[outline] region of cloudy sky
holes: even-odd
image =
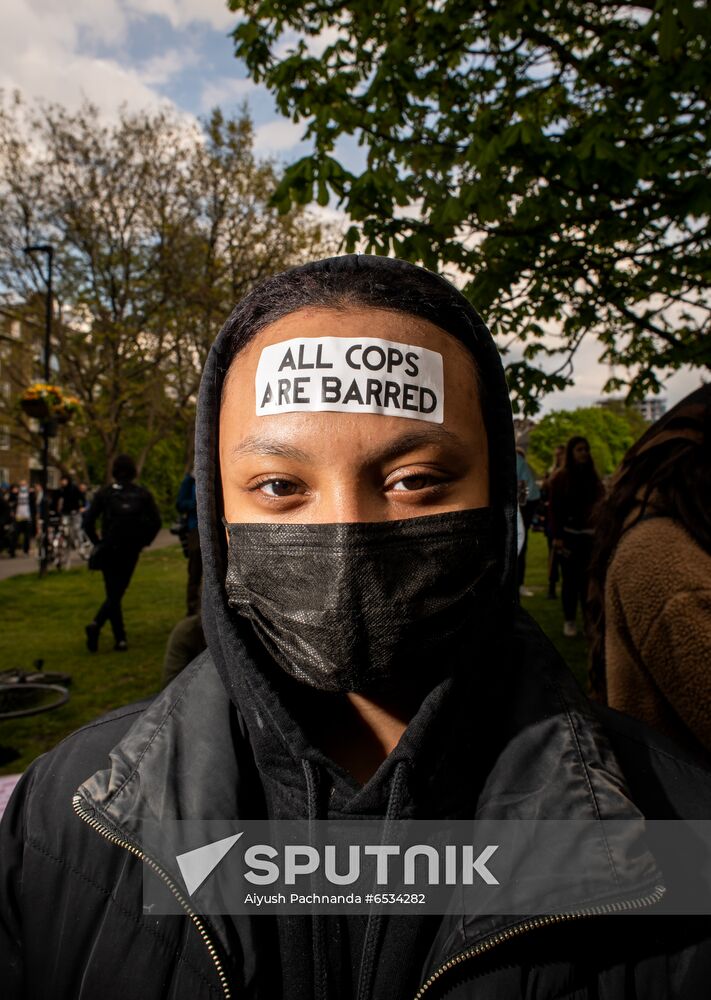
[[[74,108],[87,97],[110,116],[122,102],[135,109],[169,102],[188,115],[201,116],[217,105],[233,111],[246,99],[256,127],[256,148],[264,154],[274,155],[286,162],[306,153],[308,146],[300,141],[302,127],[280,117],[268,92],[248,80],[244,66],[235,59],[229,34],[236,21],[222,0],[0,0],[0,89],[20,89],[26,97],[54,100]],[[600,349],[592,342],[583,346],[576,363],[575,387],[547,398],[545,409],[594,404],[608,371],[596,361]],[[669,380],[665,393],[671,405],[699,384],[699,375],[681,372]],[[354,145],[344,145],[340,152],[353,167]]]
[[[2,0],[0,7],[0,86],[6,89],[19,88],[25,95],[77,106],[86,97],[110,113],[123,102],[134,109],[169,102],[192,115],[201,116],[217,105],[233,110],[247,98],[257,128],[256,142],[261,152],[296,155],[307,148],[298,144],[302,129],[278,116],[268,92],[248,81],[244,66],[235,60],[229,32],[237,21],[221,0]]]

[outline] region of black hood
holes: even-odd
[[[212,346],[203,374],[198,403],[195,470],[203,567],[203,626],[211,656],[233,702],[237,706],[255,743],[263,743],[269,733],[297,757],[308,755],[309,747],[276,685],[255,662],[251,624],[237,617],[228,607],[224,588],[227,554],[221,498],[218,433],[221,392],[232,354],[229,319]],[[304,277],[325,274],[347,287],[349,276],[366,270],[376,286],[397,285],[403,274],[414,272],[436,287],[437,310],[435,315],[430,303],[413,303],[407,312],[431,321],[461,341],[473,355],[479,374],[482,401],[489,446],[491,504],[494,514],[501,600],[500,620],[514,617],[516,602],[516,489],[514,435],[511,408],[502,363],[490,333],[480,316],[461,293],[443,278],[401,260],[368,255],[349,255],[320,260],[295,270]]]
[[[445,294],[437,316],[411,309],[459,338],[473,354],[479,369],[490,454],[490,485],[500,572],[500,614],[487,642],[473,635],[457,671],[435,684],[396,746],[363,788],[315,746],[304,721],[314,703],[325,709],[324,694],[296,683],[260,653],[248,621],[234,617],[224,591],[226,560],[218,456],[219,403],[229,358],[229,326],[219,334],[206,365],[200,392],[196,445],[196,475],[203,564],[203,623],[210,650],[179,675],[141,715],[111,754],[111,766],[96,773],[79,789],[76,808],[127,843],[140,845],[142,820],[227,818],[231,819],[376,816],[387,818],[558,819],[639,818],[616,758],[597,717],[547,639],[516,604],[516,491],[512,419],[501,363],[489,332],[467,301],[442,278],[428,276]],[[340,984],[350,976],[350,959],[336,953],[345,939],[361,969],[353,971],[360,998],[413,996],[419,983],[481,941],[506,934],[510,918],[481,915],[431,922],[427,917],[387,917],[375,912],[370,918],[329,919],[277,918],[279,942],[259,951],[244,942],[268,925],[262,920],[212,920],[226,955],[245,955],[243,980],[267,974],[281,959],[285,995],[318,997],[350,995]],[[651,858],[629,837],[612,848],[601,838],[599,856],[604,870],[619,879],[620,899],[637,900],[660,882]],[[299,270],[302,275],[326,270],[345,277],[355,269],[368,269],[375,279],[394,283],[413,266],[390,258],[348,256],[317,262]],[[175,880],[175,857],[157,858]]]

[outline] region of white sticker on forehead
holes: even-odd
[[[256,373],[256,412],[257,416],[299,411],[326,411],[381,414],[442,423],[444,418],[443,366],[441,354],[428,349],[376,338],[323,337],[287,340],[262,349]]]

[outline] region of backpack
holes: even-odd
[[[150,545],[160,529],[161,521],[151,495],[147,490],[134,483],[122,485],[115,484],[107,488],[107,492],[103,518],[103,539],[112,549],[124,545],[135,548],[140,548]]]

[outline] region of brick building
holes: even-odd
[[[43,371],[44,328],[34,320],[25,316],[20,308],[0,304],[0,483],[7,484],[24,479],[31,483],[40,482],[42,475],[40,429],[39,423],[24,416],[19,409],[18,400],[23,390],[33,381],[41,380]],[[50,440],[49,487],[53,488],[58,485],[61,470],[51,462],[58,456],[58,437]]]

